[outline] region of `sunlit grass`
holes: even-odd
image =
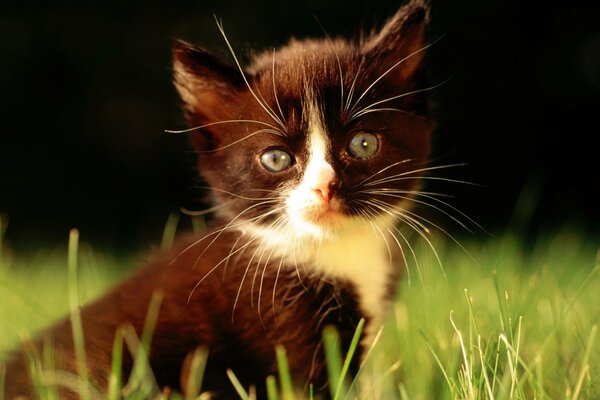
[[[426,244],[415,249],[419,262],[418,267],[410,258],[411,280],[405,275],[388,320],[365,359],[356,382],[351,382],[347,374],[349,358],[355,349],[339,349],[334,331],[325,332],[332,398],[417,399],[600,399],[600,347],[596,332],[600,321],[600,268],[598,260],[598,240],[569,230],[538,239],[536,244],[524,246],[518,236],[507,234],[500,238],[490,238],[482,242],[463,242],[470,255],[449,241],[434,240],[446,274],[442,273],[435,256]],[[73,301],[84,303],[99,295],[127,272],[123,265],[130,262],[94,252],[89,245],[83,243],[76,254],[61,251],[36,250],[36,255],[28,260],[9,256],[7,251],[0,250],[0,327],[0,355],[57,318],[74,312]],[[182,398],[176,394],[163,392],[156,386],[147,362],[153,324],[160,306],[160,293],[149,307],[146,326],[140,338],[125,326],[115,338],[113,369],[107,398]],[[277,348],[279,374],[267,379],[268,399],[302,398],[291,385],[284,348]],[[193,360],[186,399],[202,398],[202,374],[206,360],[206,351],[199,349]],[[136,355],[132,377],[122,382],[118,373],[123,351]],[[256,389],[242,386],[231,371],[230,378],[241,398],[253,398]],[[163,241],[170,242],[173,229],[169,228]],[[51,359],[51,353],[37,357]],[[77,291],[73,291],[75,271]],[[0,387],[3,374],[0,366]],[[312,398],[308,391],[303,397]]]

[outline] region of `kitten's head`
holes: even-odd
[[[422,1],[414,0],[405,6],[379,31],[357,43],[336,39],[293,41],[281,50],[259,54],[250,66],[244,69],[227,65],[205,51],[180,41],[174,48],[175,83],[184,103],[187,118],[193,128],[192,139],[199,154],[199,172],[211,187],[214,200],[221,206],[218,214],[232,222],[232,226],[289,237],[291,231],[297,237],[328,238],[358,221],[397,219],[419,186],[419,176],[429,157],[432,125],[427,119],[426,85],[422,66],[428,8]]]

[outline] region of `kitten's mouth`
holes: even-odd
[[[305,209],[304,216],[307,222],[319,225],[330,225],[339,222],[345,215],[342,210],[341,202],[336,199],[332,199],[331,201],[314,204]]]

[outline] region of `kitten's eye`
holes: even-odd
[[[379,145],[379,141],[376,135],[366,132],[359,132],[352,137],[348,145],[348,153],[352,156],[356,158],[362,159],[366,159],[371,157],[377,152]]]
[[[280,172],[288,168],[293,165],[293,159],[291,155],[284,151],[277,149],[273,149],[265,151],[261,156],[260,160],[265,169],[271,172]]]

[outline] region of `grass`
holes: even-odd
[[[600,345],[596,336],[600,319],[600,275],[599,242],[571,229],[550,235],[525,248],[518,236],[509,234],[481,242],[463,243],[470,255],[451,241],[434,240],[445,274],[440,268],[435,256],[426,244],[415,249],[419,263],[410,262],[410,279],[405,275],[389,319],[377,336],[364,361],[356,382],[351,382],[347,374],[348,363],[358,341],[357,335],[352,349],[339,349],[336,331],[326,330],[325,339],[332,398],[401,399],[600,399]],[[77,322],[78,306],[97,296],[122,276],[131,260],[118,260],[106,254],[97,254],[85,243],[77,247],[77,234],[72,232],[69,252],[40,250],[29,260],[12,256],[0,245],[0,355],[60,316],[69,314]],[[146,327],[140,339],[125,326],[115,338],[113,368],[118,371],[123,350],[131,352],[136,358],[133,375],[126,383],[116,373],[111,378],[108,399],[184,398],[178,394],[161,392],[154,382],[147,363],[147,351],[160,301],[159,293],[149,310]],[[267,380],[269,400],[311,398],[309,392],[300,395],[291,385],[284,348],[277,347],[279,374]],[[199,348],[191,364],[195,379],[189,379],[190,389],[185,399],[203,398],[201,377],[206,361],[206,352]],[[72,384],[81,386],[83,397],[94,398],[93,386],[86,383],[85,356],[82,351],[78,356],[81,380]],[[230,371],[230,379],[242,399],[251,399],[255,394],[253,388],[244,388]],[[166,231],[164,241],[171,241],[174,230]],[[52,360],[51,350],[37,358]],[[0,365],[0,388],[4,371]]]

